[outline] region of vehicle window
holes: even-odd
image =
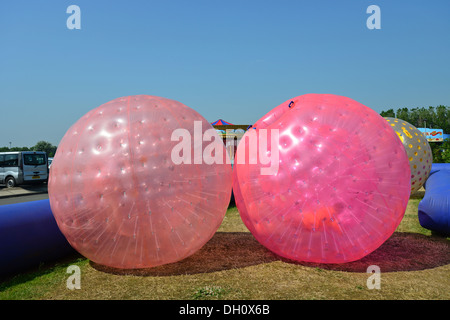
[[[45,159],[45,155],[41,154],[24,154],[23,156],[23,160],[25,165],[43,165],[46,163]]]
[[[0,155],[0,167],[4,166],[4,156],[2,155]]]
[[[18,154],[13,154],[9,155],[4,155],[4,159],[3,166],[18,166]]]

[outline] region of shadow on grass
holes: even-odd
[[[117,269],[100,265],[91,261],[90,265],[97,270],[108,273],[123,275],[152,276],[173,276],[215,272],[245,267],[278,261],[282,261],[286,263],[330,270],[353,272],[366,272],[368,266],[373,265],[379,266],[382,272],[409,271],[423,270],[450,264],[450,246],[448,241],[444,238],[426,236],[414,233],[396,233],[375,251],[358,261],[341,264],[322,264],[290,261],[276,255],[258,243],[249,232],[218,232],[204,247],[191,256],[179,262],[151,268],[139,269]]]
[[[419,190],[414,193],[410,196],[410,199],[418,199],[422,200],[425,195],[425,191],[423,188]]]
[[[17,274],[13,273],[2,275],[0,277],[0,293],[10,287],[33,280],[33,279],[50,274],[61,268],[65,269],[70,265],[75,263],[78,261],[86,259],[78,253],[74,252],[65,256],[65,257],[58,260],[53,260],[33,266],[16,270]]]
[[[118,269],[100,265],[94,262],[90,261],[91,266],[100,271],[116,274],[122,274],[144,276],[167,276],[206,273],[239,268],[280,260],[279,258],[257,242],[251,234],[247,232],[217,232],[208,243],[204,245],[201,249],[192,255],[178,262],[150,268],[134,269]]]
[[[386,242],[377,249],[368,255],[357,261],[340,264],[298,263],[305,266],[317,267],[322,269],[329,270],[352,272],[366,272],[369,265],[375,265],[380,267],[381,272],[416,271],[428,269],[446,265],[450,263],[450,243],[446,238],[437,236],[427,236],[415,233],[411,233],[395,232]]]

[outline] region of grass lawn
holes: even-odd
[[[139,270],[129,274],[116,270],[107,270],[80,256],[71,257],[54,265],[43,265],[38,269],[0,282],[0,299],[149,299],[154,300],[185,299],[189,300],[208,299],[259,299],[264,300],[279,299],[298,300],[308,299],[405,299],[450,300],[450,250],[449,239],[435,235],[420,226],[417,216],[417,207],[421,199],[420,194],[411,198],[403,220],[394,234],[378,249],[359,261],[336,265],[300,263],[285,260],[273,254],[258,243],[244,226],[235,207],[230,207],[220,228],[213,238],[199,251],[190,257],[177,263],[145,270]],[[67,290],[66,282],[70,275],[66,271],[69,265],[78,265],[81,270],[81,290]],[[369,289],[366,282],[370,275],[366,272],[369,265],[379,265],[381,273],[381,289]]]

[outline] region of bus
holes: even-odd
[[[22,184],[29,184],[38,182],[43,183],[48,181],[48,176],[49,172],[48,165],[48,158],[46,152],[36,151],[18,151],[16,152],[0,152],[0,184],[5,184],[7,188],[12,188]]]

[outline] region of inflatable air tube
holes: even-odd
[[[420,225],[425,228],[445,236],[450,236],[450,164],[433,164],[431,173],[424,186],[426,190],[425,195],[419,204],[418,209],[418,214]]]
[[[37,266],[43,262],[53,261],[76,252],[69,244],[59,229],[53,216],[48,199],[44,200],[34,201],[0,206],[0,277],[13,274]]]
[[[450,172],[450,163],[433,163],[431,168],[431,172],[429,173],[433,173],[439,171],[446,171]]]

